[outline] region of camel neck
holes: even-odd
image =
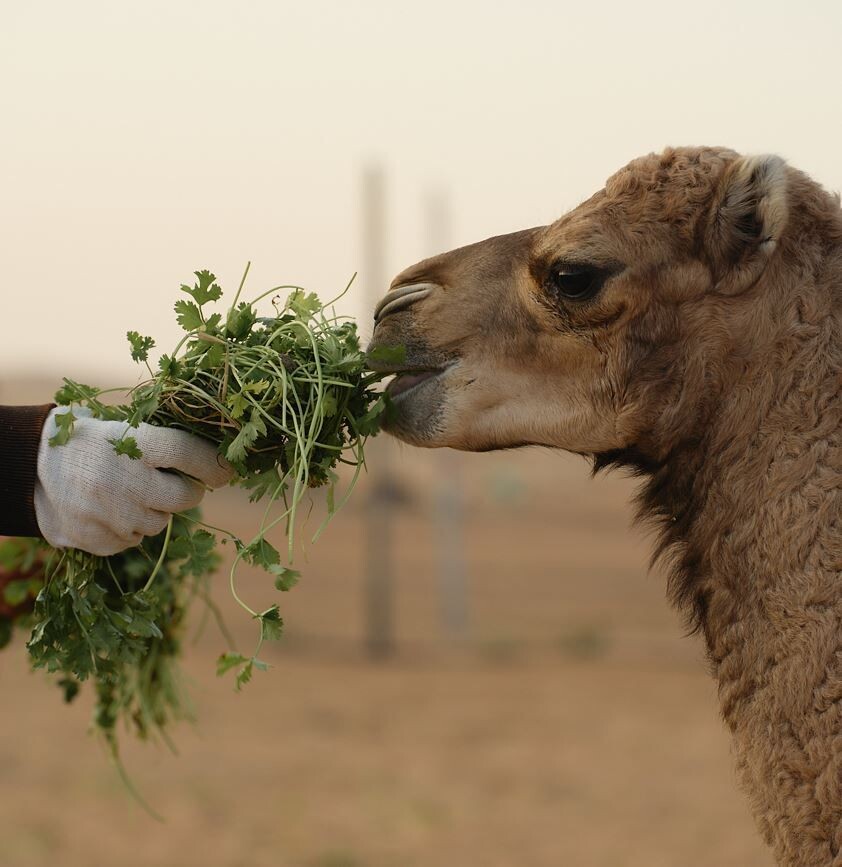
[[[739,772],[750,795],[764,837],[774,847],[780,864],[842,864],[842,757],[838,745],[842,722],[842,465],[839,338],[837,321],[830,316],[774,346],[774,352],[747,373],[711,416],[700,441],[653,472],[644,495],[645,505],[665,523],[663,547],[672,564],[671,592],[675,601],[690,608],[705,637],[724,719],[733,734]]]
[[[811,653],[821,631],[842,636],[839,548],[840,491],[839,484],[839,411],[831,411],[829,398],[793,382],[788,392],[765,406],[756,402],[752,408],[735,406],[733,411],[741,415],[741,428],[753,414],[752,432],[741,442],[726,412],[719,426],[719,447],[697,466],[685,527],[684,568],[693,585],[694,600],[714,668],[721,682],[729,677],[729,658],[743,673],[752,665],[767,666],[782,658]],[[740,694],[722,702],[726,720],[739,709]],[[762,680],[762,669],[754,673]]]
[[[829,595],[835,606],[839,588],[840,452],[840,371],[831,319],[826,321],[823,334],[819,326],[775,345],[773,353],[745,373],[742,383],[722,401],[708,422],[706,435],[670,469],[675,483],[666,495],[679,551],[676,595],[693,604],[714,665],[734,652],[735,627],[750,623],[753,629],[767,630],[764,640],[785,636],[802,613]],[[778,652],[800,646],[785,640]]]

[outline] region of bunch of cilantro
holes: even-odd
[[[165,531],[120,554],[104,558],[73,549],[53,549],[43,541],[15,539],[0,545],[0,566],[11,578],[0,591],[19,623],[32,630],[27,645],[33,666],[55,674],[67,700],[74,698],[83,682],[92,680],[96,693],[95,725],[117,754],[116,729],[121,720],[142,738],[157,733],[166,740],[169,722],[190,714],[177,666],[188,607],[193,599],[202,599],[219,619],[209,595],[209,579],[221,561],[216,549],[218,533],[236,548],[229,579],[232,595],[257,623],[256,649],[248,655],[230,649],[218,659],[217,673],[233,672],[237,690],[267,665],[258,656],[263,641],[279,639],[283,626],[278,605],[256,611],[238,595],[234,576],[241,561],[261,567],[272,576],[277,591],[288,591],[300,574],[291,568],[296,512],[308,488],[326,485],[328,520],[335,510],[336,465],[341,462],[355,467],[351,488],[364,464],[364,440],[378,431],[386,409],[385,397],[372,388],[379,375],[367,371],[355,324],[297,286],[278,286],[250,301],[239,301],[248,267],[232,304],[223,311],[212,309],[223,293],[212,272],[195,271],[195,284],[180,287],[186,297],[175,303],[176,316],[185,334],[172,353],[161,355],[155,368],[149,359],[156,342],[131,330],[127,335],[133,359],[147,368],[150,377],[128,392],[128,404],[106,402],[110,392],[66,379],[55,400],[70,407],[49,445],[60,449],[73,435],[74,407],[84,406],[97,418],[128,421],[127,432],[112,445],[128,461],[142,456],[131,430],[142,422],[184,429],[216,443],[237,474],[233,483],[247,489],[251,500],[269,500],[263,523],[250,541],[203,523],[197,509],[173,516]],[[283,555],[265,536],[280,524],[289,540]],[[271,296],[271,315],[258,316],[257,303]],[[0,646],[9,633],[0,628]]]

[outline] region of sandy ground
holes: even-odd
[[[0,655],[0,685],[4,706],[0,759],[0,864],[12,866],[239,867],[487,867],[772,865],[734,781],[733,763],[697,638],[683,638],[680,618],[664,601],[662,575],[647,572],[648,543],[630,527],[632,482],[613,476],[592,480],[581,460],[541,451],[454,457],[390,448],[398,485],[391,512],[395,656],[373,663],[364,654],[363,586],[370,550],[362,506],[369,495],[365,485],[309,553],[302,583],[282,599],[289,637],[266,654],[274,667],[238,696],[212,673],[223,640],[212,628],[188,648],[186,663],[199,722],[175,731],[179,757],[158,746],[126,744],[124,758],[139,787],[167,821],[156,824],[127,796],[95,740],[86,734],[90,706],[84,698],[68,708],[41,674],[29,674],[21,641]],[[439,575],[442,541],[435,514],[452,480],[461,491],[466,514],[462,533],[469,590],[469,629],[457,642],[448,638],[440,615]],[[235,491],[208,498],[207,518],[247,531],[256,514]],[[238,639],[249,644],[251,624],[238,614],[221,579],[215,592]],[[258,604],[276,597],[260,574],[244,574],[242,588]]]

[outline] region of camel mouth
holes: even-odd
[[[403,397],[428,382],[439,377],[447,368],[414,370],[397,372],[395,376],[388,384],[385,390],[387,395],[393,400]]]

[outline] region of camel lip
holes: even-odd
[[[388,384],[385,390],[387,395],[393,400],[404,396],[429,381],[436,378],[445,372],[447,368],[432,368],[430,369],[416,369],[395,371],[395,376]]]

